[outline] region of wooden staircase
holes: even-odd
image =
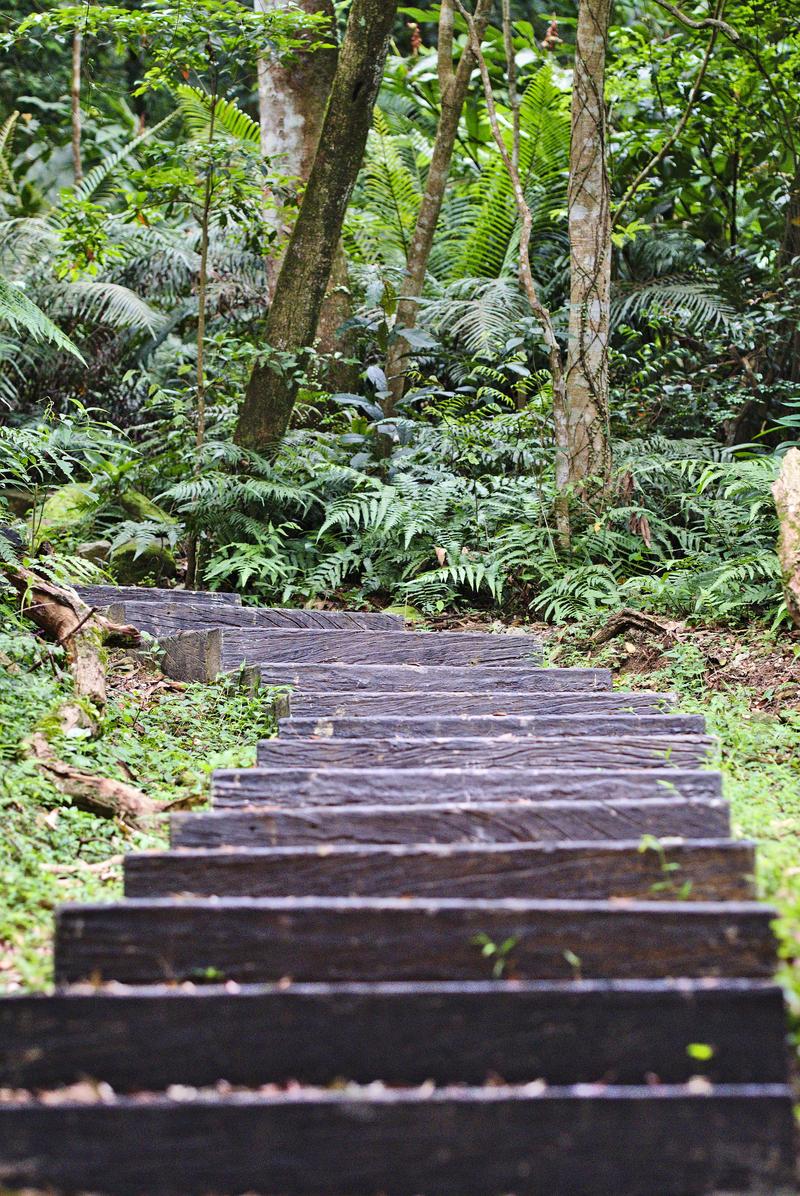
[[[700,718],[672,713],[673,695],[614,693],[606,670],[542,669],[534,640],[523,635],[425,634],[404,631],[392,616],[244,609],[228,596],[98,589],[84,594],[162,637],[213,628],[223,669],[258,664],[266,684],[294,686],[276,739],[259,744],[257,768],[216,773],[211,812],[172,815],[170,851],[128,856],[123,903],[66,907],[57,913],[55,995],[7,997],[0,1008],[0,1187],[147,1196],[656,1196],[795,1192],[792,1108],[771,910],[752,899],[753,846],[733,839],[718,775],[704,767],[710,744]]]

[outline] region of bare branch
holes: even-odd
[[[737,43],[741,41],[741,36],[737,30],[717,16],[695,19],[689,16],[668,0],[654,0],[657,4],[687,27],[695,29],[712,28],[717,32],[721,32],[732,41]]]
[[[502,0],[502,14],[504,46],[506,59],[509,102],[509,106],[512,116],[513,141],[512,158],[514,164],[518,169],[520,158],[520,103],[517,85],[516,65],[513,41],[513,32],[510,5],[510,0]]]

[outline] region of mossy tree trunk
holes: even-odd
[[[236,443],[258,451],[269,450],[284,434],[290,421],[298,385],[290,361],[313,344],[339,244],[345,214],[363,157],[397,8],[397,0],[353,0],[314,160],[299,213],[279,273],[266,326],[266,340],[271,349],[284,357],[254,366],[235,434]]]
[[[611,0],[581,0],[578,19],[572,101],[572,129],[568,202],[571,275],[568,354],[566,375],[565,444],[558,447],[557,478],[560,489],[569,484],[580,485],[591,476],[605,483],[610,472],[608,372],[611,266],[610,194],[606,154],[605,66]]]

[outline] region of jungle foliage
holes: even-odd
[[[331,357],[312,351],[287,360],[264,343],[270,272],[281,246],[274,214],[296,210],[299,187],[260,152],[251,11],[229,0],[208,0],[189,17],[180,3],[90,7],[84,32],[80,176],[76,178],[70,119],[71,10],[7,3],[0,93],[5,110],[0,140],[0,492],[2,519],[22,533],[29,555],[68,561],[73,575],[180,580],[191,548],[196,585],[237,589],[260,603],[344,602],[411,605],[424,612],[481,605],[524,617],[562,620],[621,605],[641,606],[697,620],[784,619],[770,486],[800,423],[800,226],[796,75],[800,50],[800,9],[729,0],[724,17],[738,38],[718,37],[704,75],[702,97],[656,169],[631,194],[631,185],[680,120],[708,45],[709,30],[683,26],[653,0],[615,6],[607,74],[614,223],[612,377],[613,478],[602,498],[571,494],[574,535],[568,550],[556,535],[551,386],[541,333],[517,281],[519,226],[507,171],[493,142],[480,86],[469,91],[415,329],[399,330],[394,323],[407,252],[425,182],[440,101],[435,39],[438,8],[405,7],[398,20],[366,155],[343,231],[351,309],[340,353],[355,382],[346,394],[331,386]],[[532,270],[560,337],[566,336],[569,262],[566,215],[574,6],[557,6],[559,41],[547,36],[553,12],[519,3],[512,24],[520,101],[520,171],[533,219]],[[261,457],[232,443],[237,409],[255,361],[283,372],[301,387],[291,429],[275,454]],[[412,348],[405,396],[387,419],[385,356],[401,330]],[[511,131],[502,30],[492,22],[483,43],[501,116]],[[285,56],[322,34],[282,14],[258,52]],[[698,22],[707,15],[700,4],[685,9]]]

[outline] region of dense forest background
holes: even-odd
[[[337,54],[324,21],[311,29],[285,5],[274,6],[265,35],[246,22],[256,14],[231,0],[87,7],[82,11],[4,0],[5,49],[0,62],[0,299],[0,488],[3,517],[51,569],[75,577],[186,579],[195,586],[237,588],[264,604],[327,601],[405,605],[423,613],[470,606],[555,621],[622,605],[720,621],[785,620],[771,485],[800,424],[800,192],[797,77],[800,58],[798,6],[737,1],[680,8],[650,0],[613,6],[605,67],[611,270],[608,413],[612,457],[595,485],[558,485],[552,356],[520,276],[520,211],[474,63],[457,121],[444,198],[412,320],[403,304],[421,203],[446,98],[440,6],[398,9],[364,159],[348,209],[323,317],[310,350],[280,353],[268,336],[270,297],[303,192],[281,107],[293,71],[306,70],[305,93],[324,85],[309,76],[310,43],[323,77]],[[570,110],[577,16],[575,5],[490,4],[482,52],[500,128],[516,163],[531,219],[529,268],[559,347],[566,353],[570,294]],[[257,370],[272,372],[296,398],[287,435],[258,451],[233,439],[241,399]],[[449,61],[465,54],[467,27],[456,6]],[[336,4],[340,40],[349,5]]]

